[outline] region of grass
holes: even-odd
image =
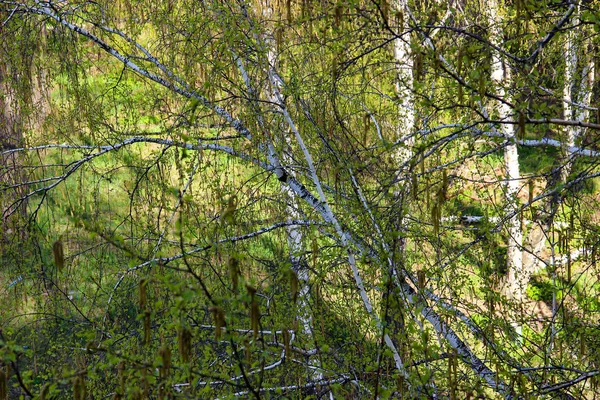
[[[528,146],[519,146],[519,163],[522,175],[539,175],[546,174],[552,171],[556,164],[556,160],[560,159],[560,149],[549,146],[530,147]]]

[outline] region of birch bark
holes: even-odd
[[[349,263],[363,303],[367,311],[376,324],[379,329],[383,329],[382,323],[379,317],[375,311],[366,290],[352,250],[351,249],[352,243],[350,235],[342,229],[340,222],[330,207],[324,192],[322,184],[315,167],[311,153],[306,145],[298,128],[287,108],[284,98],[280,90],[283,84],[283,80],[274,68],[270,66],[268,71],[269,79],[274,99],[273,103],[279,107],[279,112],[283,115],[288,127],[295,137],[297,145],[303,154],[309,170],[311,179],[316,188],[326,221],[332,223],[344,248],[346,248]],[[408,376],[401,358],[395,345],[388,334],[383,334],[385,344],[392,353],[397,368],[400,373],[406,377]],[[292,179],[287,179],[286,182],[292,191],[299,193],[291,184]]]
[[[407,36],[394,40],[394,57],[396,64],[397,74],[397,78],[395,83],[396,93],[399,100],[398,113],[399,120],[396,126],[398,139],[403,141],[398,154],[398,160],[400,165],[404,165],[412,156],[412,148],[414,144],[414,136],[412,136],[415,124],[413,85],[413,74],[410,62],[411,58],[410,41]],[[395,0],[394,8],[400,16],[406,12],[407,0]],[[398,32],[401,33],[409,32],[408,18],[402,18],[402,26],[398,26]]]
[[[592,90],[594,75],[594,65],[593,61],[585,62],[585,56],[579,57],[585,47],[585,42],[581,36],[582,30],[572,30],[566,33],[565,50],[565,82],[563,88],[563,94],[564,116],[565,120],[583,121],[587,118],[589,111],[585,106],[589,104]],[[580,126],[566,126],[566,139],[564,143],[563,157],[566,161],[561,171],[561,181],[566,182],[571,171],[573,162],[576,154],[571,155],[568,149],[575,146],[576,141],[581,137],[584,128]],[[579,22],[578,12],[581,6],[577,6],[577,10],[573,15],[573,25],[577,26]],[[585,63],[581,68],[581,72],[579,72],[579,66],[583,63]]]
[[[287,225],[288,241],[290,249],[290,258],[292,269],[297,277],[299,285],[297,319],[304,334],[314,344],[312,312],[310,307],[311,303],[310,280],[308,265],[303,261],[301,256],[305,251],[304,238],[299,225]],[[279,56],[275,38],[276,33],[272,30],[259,39],[264,44],[267,61],[265,75],[269,77],[266,91],[266,95],[270,103],[281,107],[281,100],[278,96],[281,86],[281,81],[271,77],[277,69]],[[303,219],[299,212],[299,205],[291,188],[282,183],[281,189],[285,197],[286,205],[286,213],[289,221]],[[310,381],[315,382],[323,379],[322,369],[318,354],[309,357],[309,364],[308,375]],[[266,21],[271,21],[275,16],[275,3],[270,0],[265,0],[262,6],[262,14]],[[284,165],[289,165],[292,161],[288,153],[284,151],[281,156]],[[292,146],[288,136],[280,138],[288,148]],[[285,131],[283,123],[274,128],[278,131]],[[294,179],[295,175],[291,168],[285,168]],[[269,143],[270,148],[274,148],[274,143]]]
[[[515,212],[518,208],[518,195],[520,188],[520,173],[515,125],[504,123],[501,126],[501,131],[508,144],[505,148],[504,153],[505,183],[505,199],[506,203],[505,210],[508,215],[512,215],[507,222],[507,232],[508,236],[507,247],[507,274],[505,291],[508,296],[519,302],[524,298],[526,286],[529,278],[523,270],[523,236],[519,214]],[[503,99],[508,96],[507,89],[511,83],[510,71],[504,57],[497,51],[493,51],[492,56],[491,76],[492,82],[496,88],[496,94]],[[500,40],[502,33],[500,26],[499,9],[497,1],[493,0],[488,3],[489,11],[489,19],[491,27],[490,35],[492,44],[497,47],[501,46]],[[511,117],[511,108],[507,103],[500,102],[498,108],[498,120],[507,122]]]
[[[305,253],[304,237],[299,226],[288,225],[287,229],[288,237],[288,241],[290,248],[290,258],[293,272],[296,274],[299,283],[298,304],[298,314],[297,319],[301,326],[304,334],[314,344],[312,312],[310,308],[311,301],[310,280],[308,265],[301,258],[301,254]],[[287,185],[281,184],[282,191],[285,195],[287,205],[286,212],[288,216],[288,220],[295,220],[303,218],[298,211],[299,204],[297,202],[293,192]],[[270,37],[264,41],[268,45],[267,56],[269,69],[266,74],[270,74],[272,70],[276,69],[278,64],[278,55],[274,44],[274,40]],[[312,381],[319,381],[323,379],[323,375],[321,371],[321,364],[317,355],[309,357],[309,379]],[[269,100],[274,104],[278,104],[276,93],[272,88],[268,94]],[[283,161],[284,165],[288,165],[292,161],[288,154],[284,152],[283,157]],[[269,12],[273,12],[273,4],[266,4]],[[292,146],[287,135],[284,139],[287,146]],[[292,176],[296,176],[291,168],[286,169]]]

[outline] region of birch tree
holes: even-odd
[[[258,21],[257,17],[262,17],[267,28],[267,32],[255,32],[255,39],[259,50],[258,57],[265,57],[262,73],[265,84],[266,97],[271,106],[270,111],[274,116],[287,106],[282,101],[280,93],[283,88],[283,82],[278,73],[279,57],[278,48],[283,46],[283,39],[284,34],[282,10],[276,11],[276,3],[267,1],[258,5],[252,16],[243,7],[242,11],[251,25],[256,26]],[[315,343],[313,332],[313,317],[312,319],[309,266],[305,259],[306,249],[301,227],[290,223],[287,228],[291,264],[290,277],[294,300],[298,302],[298,321],[304,334],[309,343]],[[272,133],[286,131],[286,123],[280,118],[274,118],[273,130],[266,126],[265,117],[263,113],[259,111],[258,119],[261,129],[270,132],[267,137],[269,141],[267,145],[275,160],[276,156],[279,164],[285,165],[286,170],[292,177],[297,178],[293,168],[293,161],[286,150],[277,155],[274,140],[284,141],[283,148],[290,147],[292,144],[288,137],[283,138]],[[289,222],[302,219],[294,193],[287,186],[282,184],[282,189],[287,203],[286,210]],[[320,363],[318,359],[319,355],[310,355],[309,370],[310,382],[320,382],[323,378]],[[238,59],[238,64],[241,72],[248,85],[249,93],[256,93],[254,89],[242,61]]]
[[[523,273],[522,251],[523,239],[520,217],[518,213],[518,195],[521,187],[517,143],[514,125],[502,122],[501,129],[507,143],[504,152],[504,159],[506,187],[505,193],[507,214],[512,216],[507,220],[507,235],[508,239],[507,254],[507,293],[515,298],[516,302],[521,302],[525,294],[525,289],[528,279]],[[498,106],[498,120],[505,122],[515,117],[515,113],[505,101],[508,100],[507,89],[511,87],[510,69],[506,60],[496,50],[492,55],[492,69],[491,76],[493,84],[497,87],[497,93],[501,100]],[[490,2],[489,7],[492,44],[496,46],[502,45],[497,41],[503,34],[500,27],[500,11],[498,5],[494,2]]]

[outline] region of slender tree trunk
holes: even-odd
[[[312,312],[310,306],[311,302],[310,279],[308,265],[301,257],[305,252],[304,238],[300,226],[290,225],[287,228],[292,269],[298,280],[298,287],[297,302],[298,310],[297,319],[304,335],[310,342],[314,343]],[[267,60],[268,64],[266,74],[271,75],[277,72],[278,61],[277,46],[275,42],[276,32],[272,32],[262,39],[267,48]],[[298,205],[293,191],[286,185],[281,186],[287,203],[286,212],[289,220],[298,220],[302,217],[298,211]],[[323,379],[320,362],[318,354],[309,358],[308,376],[310,381],[319,381]],[[280,104],[280,99],[277,93],[281,88],[277,86],[278,80],[269,78],[268,100],[273,104]],[[267,20],[273,19],[275,13],[273,1],[265,1],[263,15]],[[284,164],[290,164],[292,160],[284,151],[282,160]],[[291,147],[289,137],[285,136],[286,147]],[[293,174],[293,169],[287,168],[288,173]],[[278,130],[284,131],[283,127],[277,127]]]
[[[584,121],[587,117],[589,112],[585,107],[590,101],[593,83],[594,69],[593,61],[584,64],[579,72],[582,59],[585,63],[585,57],[580,57],[581,50],[585,48],[585,43],[580,43],[583,39],[580,37],[581,31],[569,31],[565,43],[565,81],[563,89],[564,118],[568,120]],[[566,182],[571,171],[573,162],[576,155],[571,155],[569,149],[575,146],[576,141],[581,137],[584,128],[577,126],[566,126],[566,136],[563,148],[563,157],[565,161],[563,168],[561,170],[561,178],[562,182]],[[573,24],[576,25],[580,22],[576,14],[573,19]]]
[[[565,42],[565,80],[563,88],[563,97],[564,119],[569,120],[573,119],[574,115],[573,103],[576,99],[575,96],[577,64],[578,59],[575,32],[567,32],[567,39]],[[563,148],[563,158],[567,161],[569,157],[568,148],[574,145],[577,133],[575,127],[566,126],[566,136]],[[564,183],[569,175],[572,163],[568,161],[561,171],[561,179]]]
[[[305,253],[304,237],[300,227],[295,225],[290,225],[287,227],[288,241],[290,248],[290,258],[293,272],[297,275],[299,289],[297,301],[298,308],[297,320],[302,328],[303,334],[314,344],[313,329],[312,311],[310,307],[311,301],[310,280],[308,264],[302,259],[301,255]],[[289,220],[299,220],[303,218],[298,211],[298,204],[292,190],[286,185],[282,185],[282,191],[285,195],[285,199],[287,204],[286,211]],[[324,377],[320,371],[321,366],[317,356],[309,357],[309,376],[312,381],[318,381]],[[283,162],[287,165],[292,160],[284,154]],[[290,168],[286,169],[291,176],[295,177],[293,172]],[[286,137],[286,145],[291,146],[290,140]],[[275,97],[271,93],[270,101],[276,101]],[[271,53],[268,59],[274,60]]]
[[[404,177],[403,182],[413,182],[408,178],[409,174],[406,164],[413,156],[414,137],[413,137],[415,122],[413,85],[412,56],[409,39],[405,38],[394,40],[393,54],[396,65],[396,71],[395,90],[398,101],[398,120],[395,127],[396,132],[393,139],[400,142],[398,150],[394,155],[395,160],[402,170],[396,171],[400,177]],[[397,348],[401,351],[404,340],[403,335],[406,329],[403,312],[403,304],[392,305],[394,301],[399,302],[402,298],[398,293],[394,293],[391,288],[384,290],[382,302],[384,309],[387,309],[386,318],[386,329],[390,330]],[[403,259],[406,246],[406,237],[399,237],[393,245],[393,252],[389,257],[393,257],[394,261],[389,263],[388,280],[392,283],[397,260]],[[399,16],[406,13],[406,0],[395,0],[392,4],[393,15]],[[392,21],[397,33],[409,32],[408,17]],[[410,191],[409,184],[405,184],[403,188],[397,187],[395,198],[402,199],[401,206],[406,206],[406,200]],[[399,232],[407,232],[408,221],[404,218],[405,212],[401,210],[397,224]],[[381,236],[381,242],[385,243],[385,238]],[[387,249],[388,254],[392,249]]]
[[[508,236],[507,251],[507,282],[508,294],[516,300],[521,301],[525,296],[525,290],[530,277],[523,269],[522,249],[523,237],[521,226],[520,214],[516,213],[518,206],[518,197],[520,182],[520,176],[517,145],[513,125],[504,124],[502,129],[506,139],[510,144],[505,147],[504,156],[504,161],[506,173],[506,182],[505,193],[506,205],[505,209],[507,214],[512,215],[507,222],[507,232]],[[502,104],[500,120],[507,119],[509,110],[508,106]],[[507,71],[504,67],[504,79],[508,79]],[[500,96],[504,97],[503,90],[499,90]]]
[[[520,175],[516,134],[513,124],[503,123],[500,130],[508,143],[504,151],[505,182],[505,210],[507,215],[512,215],[507,222],[507,273],[505,290],[507,295],[517,301],[522,301],[525,295],[525,290],[529,277],[524,275],[522,258],[523,242],[520,215],[516,213],[518,206],[518,197],[520,182]],[[504,57],[497,51],[493,51],[492,55],[491,78],[496,90],[497,95],[502,99],[507,98],[507,93],[505,88],[509,86],[511,80],[510,71]],[[489,1],[489,12],[491,27],[490,36],[493,44],[497,46],[502,44],[497,42],[502,36],[498,11],[498,5],[496,1]],[[511,117],[511,108],[505,102],[499,102],[498,111],[498,120],[508,122]]]
[[[409,41],[406,39],[396,39],[394,42],[394,58],[396,63],[397,77],[395,84],[396,94],[399,101],[398,110],[397,139],[406,138],[400,146],[397,156],[400,164],[407,162],[413,155],[412,148],[414,144],[414,138],[412,134],[414,130],[415,121],[413,85],[412,54]],[[395,14],[402,15],[406,15],[406,0],[395,0],[394,4]],[[408,19],[407,15],[396,23],[403,24],[397,27],[398,33],[409,32]]]

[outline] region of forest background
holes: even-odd
[[[437,1],[433,0],[81,1],[0,0],[0,203],[2,207],[0,289],[0,398],[73,399],[220,398],[594,398],[599,395],[599,226],[600,94],[598,59],[600,12],[597,0]]]

